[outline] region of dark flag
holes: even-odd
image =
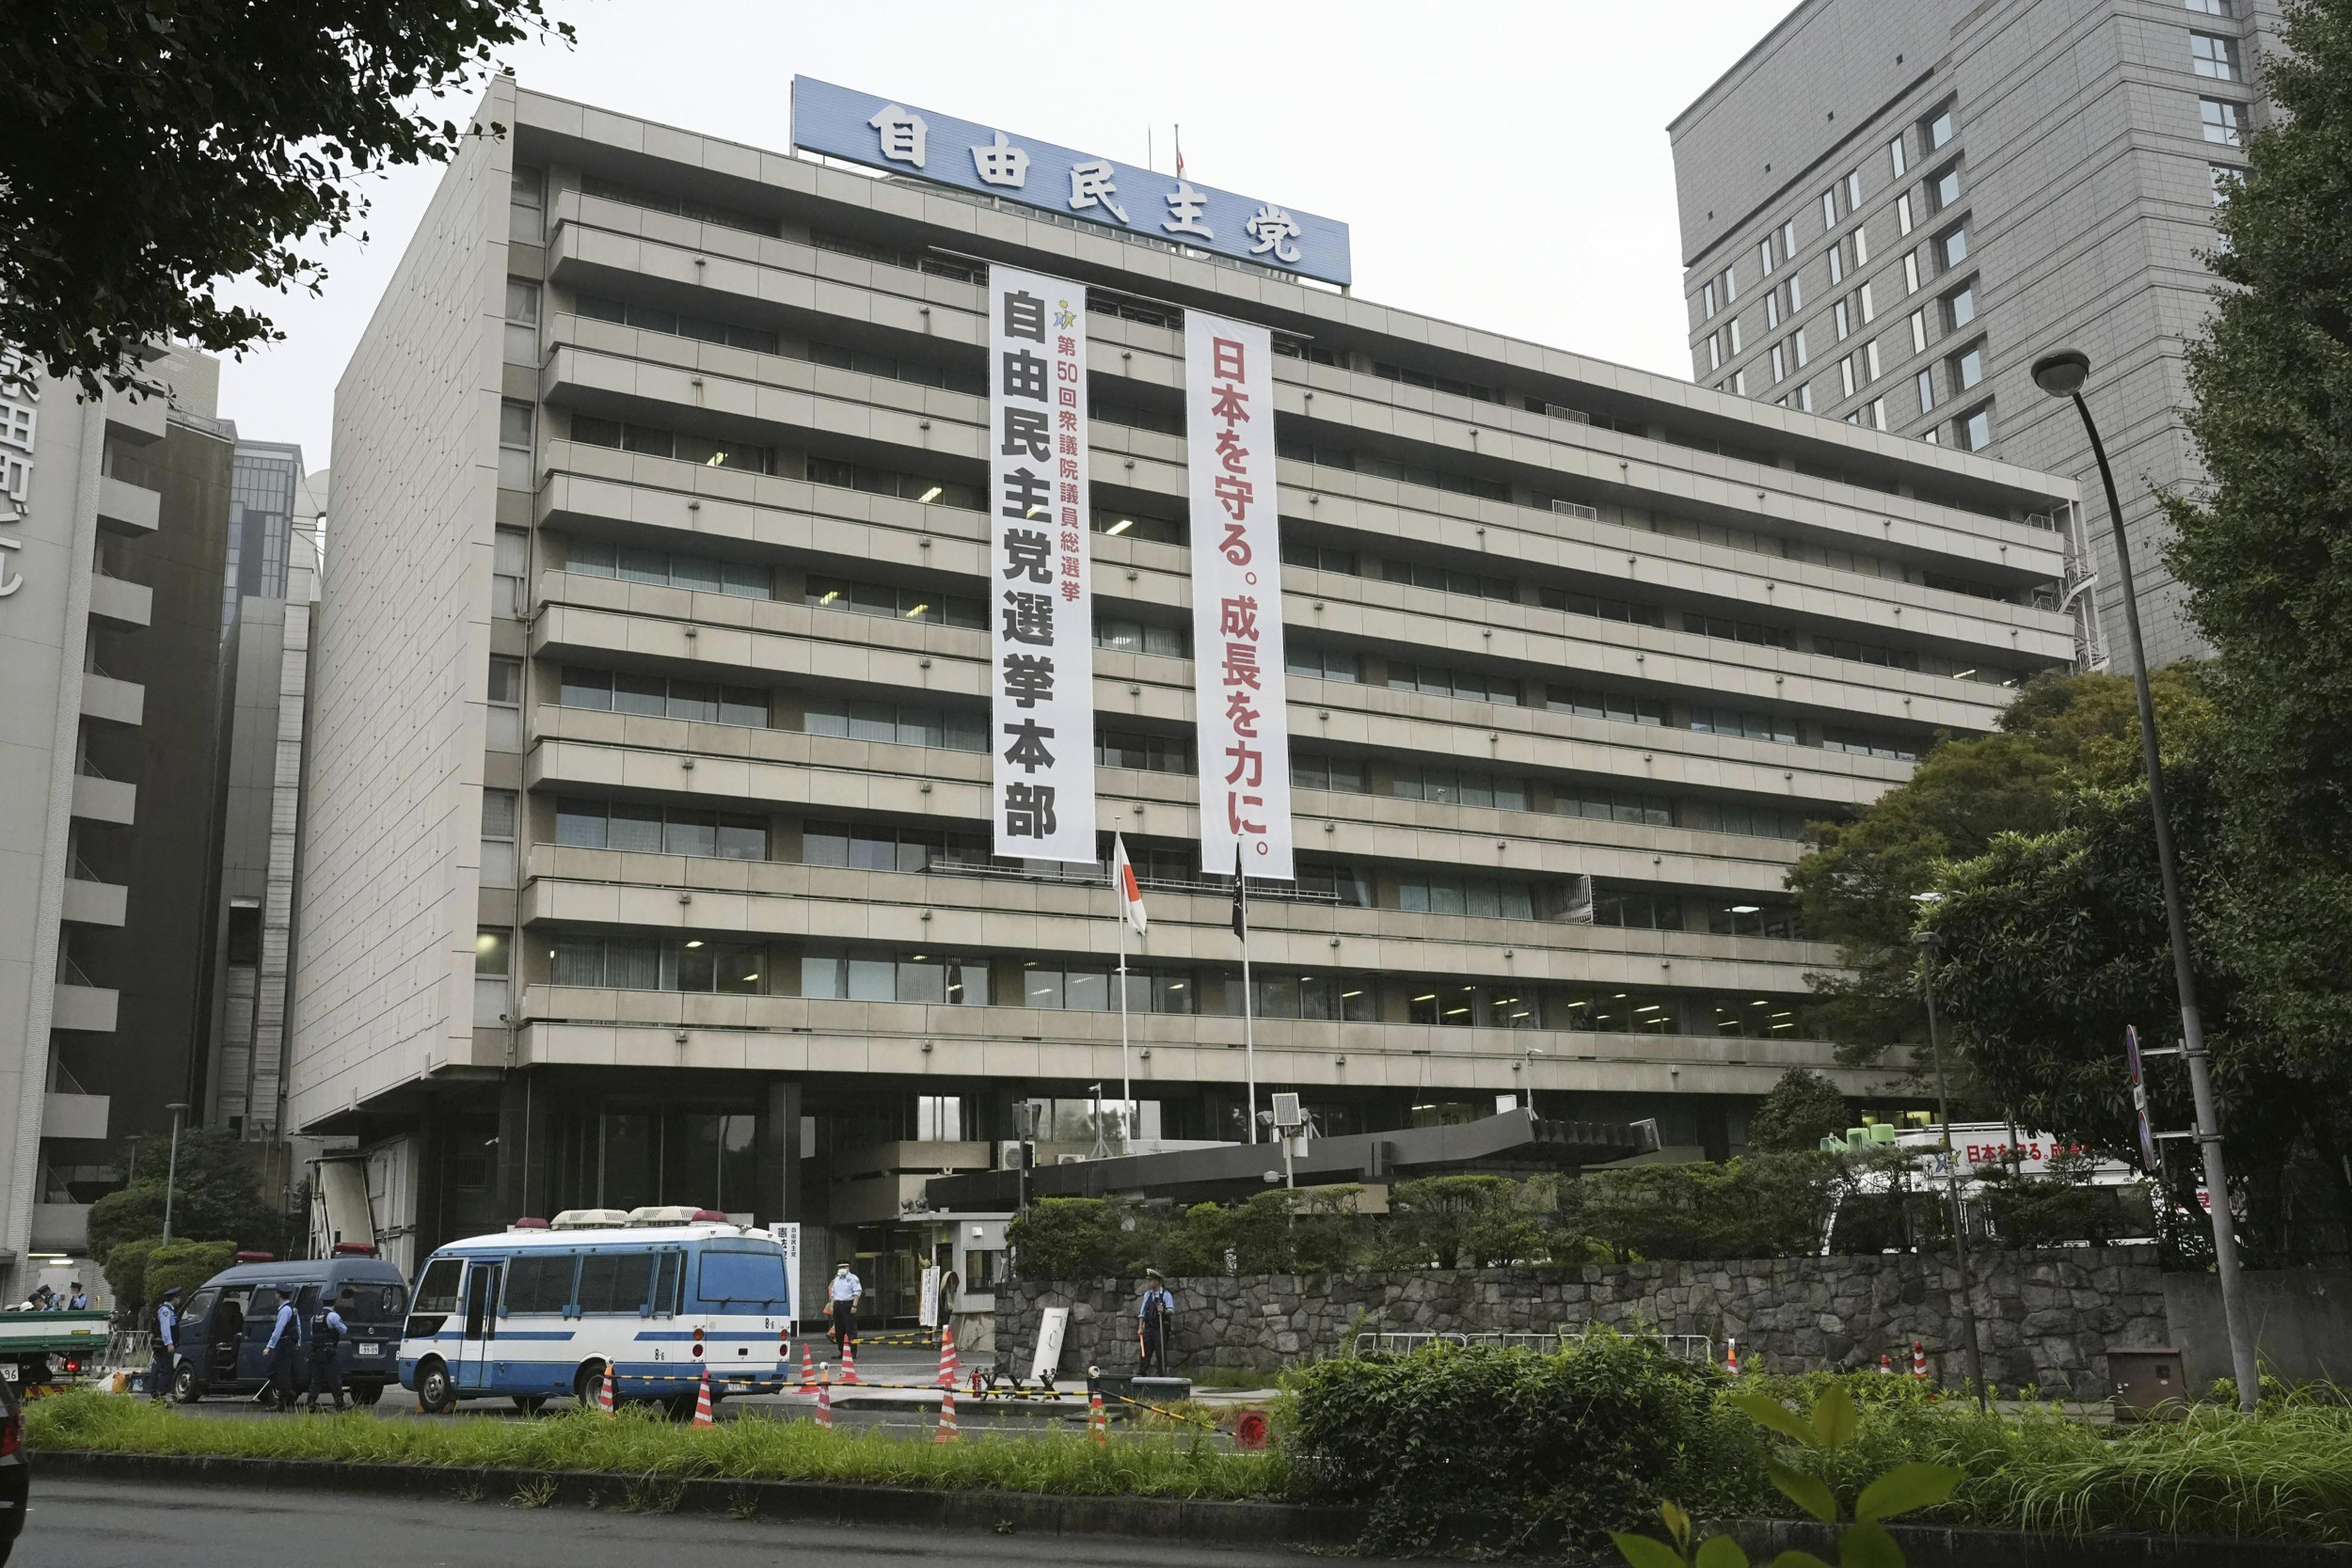
[[[1232,915],[1232,927],[1236,938],[1247,942],[1247,906],[1246,884],[1240,847],[1236,846],[1235,886]]]

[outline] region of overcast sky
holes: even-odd
[[[756,146],[789,147],[789,79],[798,72],[1126,162],[1170,167],[1170,128],[1181,123],[1187,172],[1196,181],[1349,223],[1357,293],[1364,297],[1677,376],[1689,374],[1667,122],[1784,14],[1793,0],[1672,0],[1635,7],[1572,0],[1517,6],[1491,0],[1128,7],[1050,3],[816,5],[749,0],[551,0],[551,10],[579,28],[577,48],[523,46],[510,56],[524,86]],[[326,248],[330,275],[321,299],[234,291],[276,318],[288,341],[224,366],[220,409],[250,438],[299,441],[311,468],[328,461],[334,386],[440,173],[431,166],[373,183],[368,245],[352,239]]]

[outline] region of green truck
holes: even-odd
[[[108,1346],[110,1314],[103,1310],[0,1310],[0,1374],[23,1389],[76,1380],[95,1368]]]

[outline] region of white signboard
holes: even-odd
[[[1270,336],[1266,328],[1186,310],[1186,402],[1201,862],[1203,871],[1231,873],[1238,849],[1248,876],[1282,879],[1294,878]]]
[[[919,1301],[918,1324],[926,1328],[937,1328],[940,1324],[940,1309],[941,1270],[936,1264],[925,1268],[922,1274]]]
[[[800,1317],[801,1284],[800,1274],[801,1251],[801,1227],[799,1222],[774,1221],[768,1227],[771,1237],[781,1244],[785,1254],[785,1271],[789,1295],[791,1318],[796,1327]]]
[[[1083,285],[993,264],[989,279],[991,421],[986,456],[991,466],[993,847],[997,856],[1096,863],[1089,519],[1085,299]]]
[[[1039,1336],[1031,1374],[1032,1382],[1048,1382],[1057,1374],[1070,1313],[1068,1307],[1050,1307],[1042,1309]]]

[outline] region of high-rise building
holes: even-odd
[[[75,387],[35,375],[17,378],[0,396],[0,883],[9,890],[0,924],[0,1291],[22,1291],[28,1259],[81,1250],[87,1204],[123,1182],[129,1140],[169,1133],[172,1103],[186,1100],[205,1002],[201,944],[213,827],[214,708],[233,430],[211,416],[216,364],[177,350],[150,359],[143,372],[170,395],[81,398]]]
[[[885,1313],[913,1310],[924,1177],[989,1166],[1034,1114],[1049,1153],[1086,1154],[1132,1070],[1136,1103],[1120,1131],[1164,1143],[1244,1136],[1251,1090],[1294,1089],[1328,1133],[1449,1122],[1530,1100],[1545,1117],[1657,1121],[1670,1149],[1722,1156],[1744,1144],[1747,1112],[1789,1066],[1834,1069],[1832,1048],[1802,1024],[1806,978],[1836,955],[1799,933],[1784,883],[1804,820],[1849,812],[1901,780],[1938,733],[1987,730],[2022,680],[2074,657],[2058,594],[2072,483],[1369,302],[1284,261],[1333,233],[1271,202],[1234,209],[1173,177],[1095,161],[856,96],[825,121],[833,158],[761,150],[500,84],[444,178],[336,393],[332,565],[318,620],[287,1101],[293,1129],[357,1138],[395,1257],[528,1213],[680,1203],[809,1225],[811,1258],[853,1257]],[[1121,1055],[1114,906],[1102,867],[995,854],[991,633],[1023,624],[994,549],[1009,547],[991,422],[990,263],[1066,279],[1058,334],[1073,340],[1065,527],[1090,547],[1091,769],[1100,838],[1124,833],[1151,914],[1128,961],[1132,1051]],[[1296,879],[1254,892],[1248,1045],[1228,882],[1199,850],[1185,331],[1196,310],[1268,328]]]
[[[2129,662],[2106,509],[2078,417],[2032,385],[2030,364],[2061,346],[2084,350],[2094,365],[2089,394],[2118,478],[2152,663],[2202,651],[2160,553],[2169,532],[2155,498],[2201,478],[2180,415],[2189,401],[2184,350],[2207,310],[2213,209],[2244,169],[2244,137],[2270,117],[2259,66],[2279,49],[2275,0],[1804,0],[1672,123],[1694,379],[1714,390],[2072,476],[2092,496],[2063,592],[2077,615],[2081,663]]]

